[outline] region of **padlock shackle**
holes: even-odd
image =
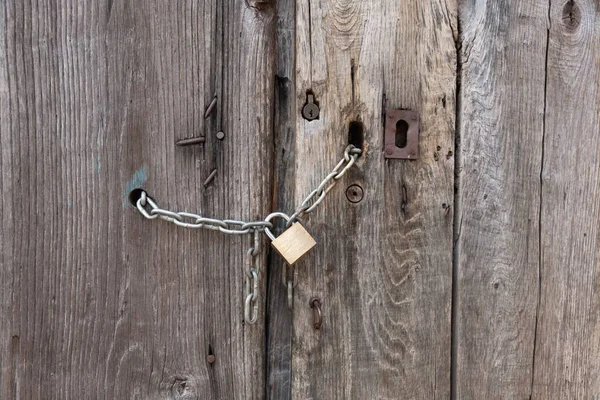
[[[270,214],[265,218],[265,222],[270,222],[272,219],[277,217],[285,219],[287,223],[288,222],[290,221],[290,217],[286,214],[282,212],[275,212]],[[264,231],[265,233],[271,241],[275,240],[275,237],[268,227],[265,227]]]

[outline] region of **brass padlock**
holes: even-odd
[[[271,239],[271,243],[273,247],[286,261],[290,266],[296,262],[311,250],[317,243],[304,227],[300,223],[295,222],[278,237],[276,238],[268,228],[265,228],[265,234]],[[280,217],[289,221],[289,217],[283,213],[272,213],[265,219],[268,223],[273,217]]]

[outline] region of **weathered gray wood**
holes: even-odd
[[[270,209],[271,194],[273,59],[273,8],[267,4],[249,1],[93,1],[34,2],[6,0],[0,6],[0,131],[1,149],[0,334],[0,398],[156,398],[243,399],[264,397],[264,312],[256,326],[243,326],[244,277],[242,267],[251,238],[233,237],[214,232],[184,230],[162,221],[146,221],[127,204],[129,190],[144,186],[163,207],[195,211],[215,217],[263,218]],[[175,140],[206,134],[204,147],[175,148]],[[216,112],[205,121],[203,113],[215,94],[219,97]],[[205,189],[202,182],[217,167],[217,178]],[[263,266],[260,289],[264,295],[266,276]],[[222,128],[226,138],[219,142],[214,135]],[[217,357],[213,365],[206,361],[210,351]]]
[[[551,2],[547,72],[547,93],[542,181],[541,237],[541,292],[536,347],[533,398],[600,399],[600,121],[600,4],[593,0]]]
[[[350,121],[362,121],[365,131],[365,152],[357,166],[330,192],[322,206],[306,220],[306,228],[317,238],[318,246],[296,267],[298,283],[295,291],[292,386],[293,397],[301,399],[359,399],[448,398],[450,394],[450,342],[452,262],[452,212],[453,192],[456,64],[456,5],[450,1],[313,1],[296,1],[297,99],[295,155],[296,175],[296,204],[315,188],[340,158],[347,143]],[[383,159],[383,114],[386,107],[418,109],[422,117],[421,159],[415,162]],[[299,111],[309,89],[313,90],[321,107],[321,118],[310,123],[301,118]],[[322,299],[324,321],[321,331],[315,331],[309,301],[313,295]],[[356,183],[364,189],[364,199],[353,205],[346,198],[346,188]]]
[[[276,210],[289,210],[294,208],[294,149],[296,108],[294,75],[295,67],[295,0],[278,0],[277,4],[276,55],[276,77],[274,99],[274,138],[275,142],[274,191],[274,206]],[[266,395],[267,399],[284,400],[291,398],[291,353],[292,331],[292,313],[287,306],[287,292],[282,282],[282,260],[273,250],[269,265],[269,283],[267,363],[267,388]]]
[[[456,252],[455,313],[454,395],[458,399],[473,399],[528,398],[531,392],[536,315],[538,296],[540,179],[542,152],[548,1],[461,1],[459,14],[462,31],[459,129],[460,139]]]

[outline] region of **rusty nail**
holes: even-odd
[[[208,355],[207,359],[208,363],[212,364],[216,361],[216,357],[212,354]]]
[[[211,115],[215,108],[217,104],[217,97],[215,94],[215,96],[207,108],[205,112],[204,117],[206,120]]]
[[[224,132],[222,131],[218,131],[220,132],[217,132],[216,136],[218,140],[223,140],[225,136]]]
[[[442,205],[443,211],[444,209],[444,214],[445,216],[449,215],[449,214],[451,210],[450,211],[450,206],[451,205],[443,203],[445,204]]]
[[[310,301],[310,306],[312,310],[313,308],[314,323],[314,327],[316,330],[320,330],[322,326],[323,321],[321,308],[322,304],[320,299],[316,297],[313,297]]]
[[[178,146],[187,146],[201,144],[205,143],[205,137],[197,137],[195,138],[189,138],[180,140],[176,142],[177,147]]]
[[[212,181],[215,177],[217,173],[217,169],[214,169],[207,178],[204,183],[204,187],[206,188]]]

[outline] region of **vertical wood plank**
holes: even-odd
[[[295,0],[278,0],[277,4],[276,53],[276,78],[274,96],[275,107],[274,118],[274,187],[273,210],[288,210],[294,207],[294,150],[296,106],[295,73]],[[291,398],[291,370],[292,314],[287,305],[287,293],[282,278],[282,259],[272,250],[269,262],[269,286],[267,355],[267,399],[284,400]]]
[[[456,5],[450,1],[342,1],[313,0],[296,2],[296,79],[297,101],[295,153],[295,197],[297,203],[317,186],[340,158],[347,143],[350,122],[359,122],[364,126],[365,152],[357,166],[348,173],[329,194],[323,204],[305,221],[307,229],[317,238],[318,246],[296,267],[297,281],[294,304],[292,392],[294,398],[350,399],[383,398],[448,398],[450,394],[450,333],[452,266],[452,211],[453,193],[456,63]],[[383,115],[386,108],[411,108],[417,110],[422,117],[421,159],[415,162],[383,159]],[[305,103],[307,90],[312,90],[321,108],[321,119],[309,122],[300,117],[300,108]],[[324,322],[321,330],[315,331],[309,301],[314,295],[321,299]],[[346,189],[352,184],[361,185],[365,196],[358,204],[346,200]]]
[[[233,237],[214,232],[191,232],[160,221],[146,221],[128,204],[127,195],[135,187],[145,187],[162,206],[223,218],[255,219],[270,211],[272,150],[273,10],[267,3],[241,0],[232,2],[95,1],[32,2],[7,0],[0,5],[0,72],[1,202],[0,219],[2,226],[0,281],[0,398],[225,398],[252,399],[264,397],[264,322],[251,327],[243,324],[244,275],[242,267],[251,238]],[[177,138],[206,135],[206,145],[194,148],[174,148]],[[215,95],[219,96],[216,111],[205,121],[204,111]],[[206,177],[216,167],[218,177],[206,188],[202,185]],[[266,270],[261,271],[261,293],[265,293]],[[226,139],[218,142],[215,133],[223,129]],[[217,358],[213,365],[206,362],[209,352]]]
[[[547,94],[542,182],[541,241],[541,287],[539,317],[536,346],[533,398],[600,399],[600,289],[600,35],[600,6],[596,0],[551,1],[548,59],[547,66]]]
[[[536,314],[538,298],[540,177],[542,153],[548,1],[461,1],[459,14],[462,32],[461,55],[461,80],[459,118],[459,164],[456,251],[455,313],[454,398],[470,399],[528,398],[531,394]]]

